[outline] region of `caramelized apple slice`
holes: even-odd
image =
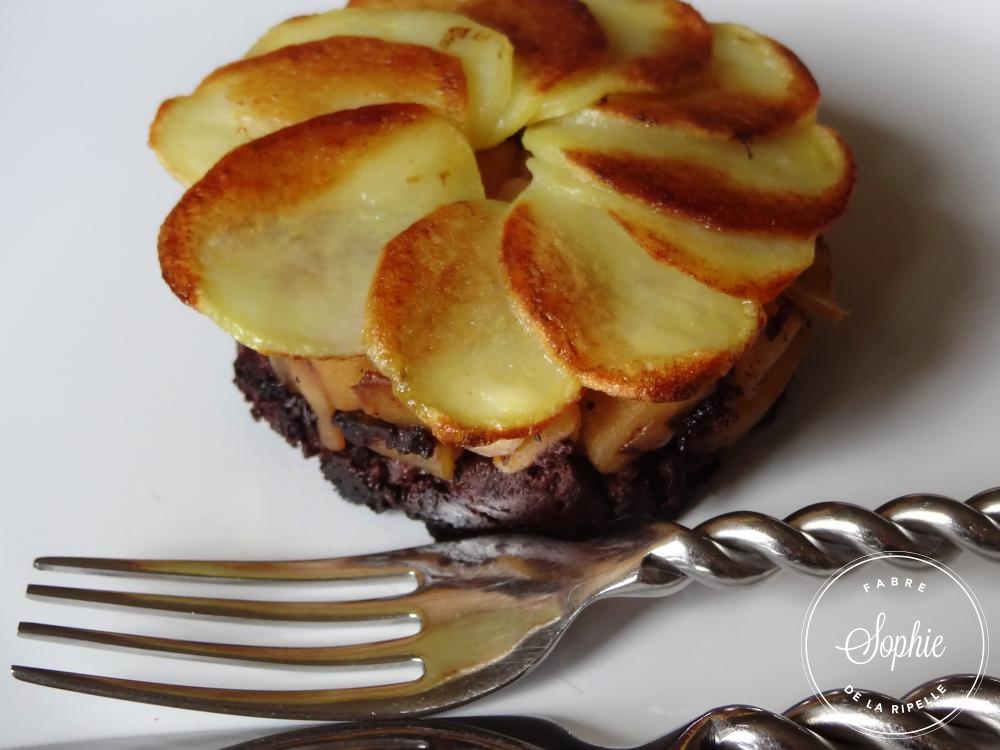
[[[497,125],[511,95],[513,49],[504,35],[457,14],[432,11],[404,11],[365,9],[347,9],[293,18],[271,29],[251,49],[247,57],[258,56],[285,47],[337,36],[378,38],[384,41],[417,44],[459,58],[468,84],[469,113],[465,130],[472,146],[477,150],[495,145],[512,133],[499,131]]]
[[[773,300],[801,273],[813,262],[815,242],[811,239],[771,237],[750,233],[724,232],[704,227],[698,223],[653,210],[632,199],[578,181],[566,167],[556,167],[536,159],[528,162],[536,181],[552,191],[606,212],[615,219],[650,256],[724,292],[765,302]]]
[[[404,426],[422,426],[421,422],[411,409],[401,402],[392,389],[391,381],[383,375],[374,370],[369,360],[369,365],[373,369],[367,372],[352,388],[361,409],[367,414],[390,424]]]
[[[370,358],[392,381],[396,391],[444,443],[478,446],[532,434],[579,397],[579,384],[559,365],[552,361],[532,334],[519,321],[510,304],[499,261],[498,241],[506,211],[504,203],[488,201],[445,206],[410,227],[387,245],[371,290],[367,329]]]
[[[321,444],[328,450],[339,451],[347,447],[343,433],[333,420],[336,411],[321,376],[313,365],[313,361],[304,359],[280,357],[270,357],[270,365],[275,374],[288,389],[301,395],[306,401],[316,420],[316,427]]]
[[[839,322],[849,313],[837,303],[833,290],[833,272],[831,252],[828,244],[821,237],[816,241],[815,262],[785,290],[786,297],[800,308],[808,313],[826,318],[834,322]]]
[[[362,409],[361,401],[353,389],[373,367],[366,356],[359,355],[350,357],[339,357],[323,359],[291,359],[293,372],[304,365],[313,372],[333,409],[337,411],[356,411]]]
[[[711,61],[704,75],[687,86],[673,89],[669,95],[624,93],[613,95],[600,105],[601,110],[631,121],[657,126],[671,125],[687,127],[701,133],[744,141],[781,130],[814,119],[820,95],[819,88],[808,70],[794,54],[779,43],[741,26],[730,24],[713,24],[710,33]],[[637,90],[622,87],[615,90],[621,92]]]
[[[424,46],[359,37],[333,37],[287,47],[227,65],[208,76],[193,94],[169,100],[162,105],[150,130],[150,143],[168,170],[187,185],[199,179],[216,161],[233,148],[279,129],[320,115],[382,103],[421,103],[463,127],[470,116],[467,83],[461,62],[455,57]]]
[[[502,256],[516,301],[525,318],[555,354],[585,386],[616,396],[653,401],[679,401],[692,397],[698,390],[725,374],[754,338],[764,317],[758,304],[723,294],[648,256],[612,218],[586,205],[566,199],[534,183],[518,200],[504,228]]]
[[[670,441],[674,433],[673,422],[696,405],[704,395],[703,391],[685,401],[657,403],[612,397],[598,392],[591,392],[585,395],[581,436],[581,443],[590,462],[602,473],[615,473],[621,471],[644,452],[658,448]]]
[[[160,260],[165,279],[179,298],[213,318],[222,328],[249,347],[266,353],[313,357],[350,356],[363,352],[362,333],[367,293],[381,249],[389,239],[438,206],[458,200],[482,198],[482,189],[472,152],[462,135],[447,121],[421,106],[400,104],[371,107],[327,115],[280,131],[231,152],[188,192],[166,220],[160,235]]]
[[[542,118],[541,109],[545,107],[547,118],[553,111],[562,114],[593,101],[601,95],[586,94],[582,101],[573,87],[561,88],[569,81],[586,83],[590,76],[600,73],[608,61],[607,40],[597,20],[579,0],[350,0],[349,8],[428,9],[458,13],[506,35],[514,46],[514,82],[512,96],[499,128],[508,133],[514,133],[526,124]]]
[[[690,220],[715,229],[803,238],[815,236],[844,211],[854,183],[855,171],[849,151],[834,131],[812,124],[747,144],[739,141],[704,137],[687,129],[646,124],[597,109],[588,109],[578,114],[529,128],[524,137],[524,146],[541,160],[570,169],[579,180],[629,197],[654,210]]]
[[[731,423],[695,440],[692,447],[699,452],[710,454],[739,441],[759,422],[763,419],[775,404],[792,379],[805,352],[810,338],[810,329],[802,326],[784,348],[779,358],[755,384],[753,389],[743,394],[732,406],[736,419]]]
[[[581,418],[579,406],[573,404],[547,424],[536,434],[523,440],[509,452],[503,455],[498,455],[493,458],[493,463],[496,468],[504,473],[511,474],[527,469],[544,453],[561,441],[574,439],[579,431]]]

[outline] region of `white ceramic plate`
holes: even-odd
[[[0,643],[2,661],[135,677],[177,678],[184,663],[16,639],[18,619],[108,625],[103,613],[25,600],[25,584],[75,579],[32,571],[31,559],[43,554],[280,558],[364,552],[419,543],[427,538],[421,527],[398,517],[380,517],[332,498],[318,471],[262,426],[253,424],[229,380],[232,345],[212,324],[180,305],[160,281],[155,254],[156,228],[181,192],[145,147],[145,129],[162,98],[190,90],[208,70],[239,55],[269,23],[327,7],[316,0],[158,0],[154,2],[9,0],[0,5],[0,306],[4,350],[2,432],[3,500],[0,509]],[[824,118],[841,130],[857,155],[862,178],[850,213],[833,233],[840,297],[853,314],[839,327],[820,326],[815,346],[776,422],[753,436],[686,520],[693,523],[722,511],[745,508],[783,515],[815,500],[846,499],[871,507],[906,491],[932,491],[962,498],[1000,482],[997,460],[1000,443],[1000,332],[995,305],[1000,296],[1000,104],[992,78],[1000,66],[1000,6],[979,0],[935,4],[921,0],[702,0],[699,7],[710,19],[742,21],[785,42],[806,60],[825,89]],[[556,718],[591,740],[622,744],[648,739],[717,705],[745,701],[780,711],[810,692],[799,656],[799,633],[808,603],[821,582],[784,576],[763,588],[736,594],[692,588],[671,600],[606,602],[583,616],[547,663],[515,687],[463,710],[467,713],[534,713]],[[119,703],[2,680],[0,684],[4,746],[210,730],[263,734],[289,724]],[[994,626],[1000,614],[996,569],[967,555],[953,565],[978,594]],[[971,669],[956,648],[953,661],[924,662],[899,675],[898,690],[940,674]],[[219,684],[244,684],[249,677],[213,665],[185,675]],[[153,616],[158,631],[197,637],[201,626]],[[316,685],[322,674],[268,675],[281,686]],[[117,613],[110,625],[142,628],[140,623]]]

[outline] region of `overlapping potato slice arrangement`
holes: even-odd
[[[441,205],[484,197],[474,156],[464,137],[446,120],[419,105],[396,104],[370,107],[327,115],[279,131],[232,151],[184,196],[162,227],[159,246],[161,265],[166,281],[180,298],[205,313],[239,341],[261,352],[311,357],[351,356],[363,352],[362,331],[369,286],[383,246],[403,229]]]
[[[844,211],[853,183],[851,160],[845,146],[833,131],[817,125],[754,140],[751,146],[735,140],[707,139],[684,130],[629,120],[597,108],[534,127],[525,137],[525,146],[538,158],[570,169],[580,179],[633,199],[651,209],[698,222],[713,229],[791,237],[814,237]]]
[[[458,13],[505,34],[514,47],[514,83],[511,98],[502,119],[503,129],[512,132],[537,119],[542,108],[557,109],[564,113],[595,99],[560,102],[561,98],[577,99],[568,83],[589,84],[590,75],[600,73],[607,60],[607,39],[597,19],[579,0],[350,0],[349,8],[380,9],[430,9]]]
[[[386,247],[370,293],[367,329],[370,357],[433,432],[446,442],[476,447],[533,433],[579,398],[580,385],[565,369],[550,358],[538,340],[519,322],[510,301],[499,257],[499,240],[507,212],[506,204],[492,201],[475,203],[458,203],[438,209],[394,238]]]
[[[572,86],[577,89],[575,107],[544,105],[541,111],[545,118],[561,115],[595,102],[606,95],[624,92],[652,92],[657,94],[673,90],[680,84],[690,82],[702,74],[711,61],[712,49],[712,27],[688,4],[674,0],[582,0],[600,24],[607,40],[606,60],[598,74],[590,76],[588,81],[573,81]]]
[[[712,24],[708,29],[709,50],[704,69],[695,77],[671,89],[669,97],[620,89],[601,104],[600,108],[628,119],[650,125],[682,125],[702,134],[745,141],[756,136],[765,136],[814,119],[820,96],[819,88],[809,71],[795,55],[777,42],[736,24]]]
[[[724,294],[648,256],[611,217],[551,192],[535,183],[516,201],[502,238],[502,255],[515,301],[527,320],[552,351],[587,387],[617,396],[652,401],[676,401],[690,398],[699,388],[720,378],[753,340],[764,317],[756,303]]]
[[[266,54],[282,48],[334,37],[361,37],[422,46],[456,58],[460,61],[465,78],[467,102],[462,113],[441,109],[443,114],[459,118],[458,123],[466,134],[472,147],[477,150],[495,145],[515,131],[501,128],[500,122],[511,94],[513,49],[506,36],[459,14],[435,11],[345,9],[291,19],[271,29],[251,48],[248,57]],[[372,96],[382,95],[379,86],[372,86]],[[432,106],[434,102],[413,99]],[[376,60],[365,60],[365,64],[376,64]]]
[[[333,451],[349,442],[333,422],[338,411],[356,411],[393,424],[427,426],[438,439],[436,451],[417,464],[385,443],[367,447],[448,479],[463,448],[490,458],[501,472],[521,471],[557,441],[573,440],[600,472],[613,473],[672,438],[675,424],[728,373],[742,392],[741,419],[712,439],[727,443],[758,419],[790,377],[807,338],[803,319],[781,295],[830,316],[840,313],[830,294],[825,250],[810,275],[819,234],[843,211],[856,179],[851,155],[836,134],[815,122],[820,90],[804,65],[786,48],[741,26],[709,23],[679,0],[351,0],[348,9],[291,19],[266,32],[246,57],[208,76],[192,95],[165,102],[151,130],[151,142],[168,168],[184,182],[196,182],[163,226],[160,247],[164,276],[175,292],[250,347],[272,355],[285,381],[303,383],[301,392],[325,422],[320,438]],[[781,309],[780,336],[761,336],[767,314]]]
[[[836,134],[814,122],[818,93],[812,77],[797,59],[783,47],[740,26],[714,25],[712,62],[702,78],[667,95],[619,94],[580,112],[535,126],[526,132],[523,145],[536,157],[529,165],[537,181],[611,214],[650,255],[726,292],[763,301],[772,300],[812,263],[816,237],[844,210],[856,177],[850,153]]]
[[[727,293],[764,302],[774,299],[806,268],[813,262],[815,239],[774,236],[758,233],[721,231],[665,211],[655,210],[632,198],[581,180],[564,165],[555,166],[538,158],[528,162],[535,181],[550,190],[605,212],[616,220],[651,256]]]
[[[711,32],[708,23],[690,6],[677,0],[482,0],[350,0],[352,9],[434,9],[462,14],[506,35],[514,46],[514,80],[512,96],[502,120],[505,130],[511,133],[528,124],[572,112],[614,92],[663,92],[701,72],[711,57]]]
[[[150,142],[168,169],[185,184],[193,183],[230,149],[282,128],[324,114],[382,103],[420,103],[453,120],[475,149],[492,145],[510,134],[499,129],[498,118],[510,94],[512,62],[510,45],[504,36],[463,17],[444,13],[402,13],[347,10],[294,19],[276,27],[256,44],[245,59],[227,65],[210,74],[191,95],[168,100],[159,111],[150,131]]]

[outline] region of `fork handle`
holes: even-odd
[[[722,587],[740,587],[754,584],[783,569],[825,577],[860,557],[879,552],[910,552],[941,560],[963,549],[1000,562],[1000,486],[978,494],[964,503],[940,495],[914,494],[897,498],[872,511],[847,503],[827,502],[808,506],[781,520],[755,512],[736,512],[718,516],[691,529],[673,524],[663,524],[662,542],[647,554],[640,572],[640,582],[663,585],[671,591],[691,581]]]
[[[974,675],[954,675],[936,679],[917,687],[898,700],[875,692],[865,693],[887,706],[911,704],[934,688],[945,685],[948,692],[922,709],[914,709],[906,714],[877,714],[865,709],[842,690],[824,693],[822,701],[813,695],[780,714],[748,706],[733,706],[718,708],[697,719],[677,734],[657,740],[636,750],[721,750],[734,746],[734,738],[740,748],[780,750],[830,750],[834,748],[851,748],[857,750],[969,750],[996,748],[1000,742],[1000,680],[990,677],[978,678]],[[922,734],[915,728],[933,725],[934,719],[947,725]]]

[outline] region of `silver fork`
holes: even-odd
[[[869,690],[864,693],[887,705],[912,703],[935,688],[945,688],[942,699],[906,715],[876,714],[857,704],[846,691],[831,691],[804,699],[781,714],[746,705],[733,705],[716,708],[678,729],[631,750],[865,750],[995,750],[1000,742],[1000,680],[986,676],[980,682],[976,675],[953,675],[926,682],[898,700]],[[335,724],[277,734],[229,747],[224,750],[358,750],[375,747],[403,750],[608,750],[582,741],[551,721],[532,717],[466,717],[455,719],[405,720],[375,723]],[[935,730],[919,734],[919,729],[933,725],[940,722]]]
[[[607,539],[576,544],[522,536],[489,536],[367,556],[284,562],[172,561],[53,557],[37,559],[36,568],[247,582],[290,582],[372,579],[403,575],[414,576],[417,586],[411,594],[360,601],[266,601],[131,593],[38,585],[28,586],[30,596],[154,609],[182,613],[268,620],[331,622],[418,619],[421,629],[414,635],[361,645],[286,648],[188,641],[22,622],[19,634],[213,658],[296,665],[357,666],[419,662],[423,673],[418,679],[394,684],[324,690],[259,691],[162,684],[13,665],[12,676],[28,682],[101,696],[206,711],[288,719],[352,721],[416,716],[455,707],[503,687],[529,671],[544,658],[575,617],[589,604],[609,596],[661,596],[678,591],[693,581],[725,587],[754,586],[784,568],[807,574],[827,576],[860,556],[881,551],[909,551],[941,559],[961,548],[1000,561],[1000,487],[961,502],[934,495],[911,495],[891,501],[873,512],[843,503],[821,503],[800,510],[782,521],[754,512],[736,512],[713,518],[692,529],[673,523],[656,523]]]

